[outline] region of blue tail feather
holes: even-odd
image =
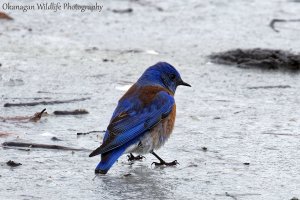
[[[140,137],[142,137],[146,132],[139,137],[134,138],[134,139],[127,143],[119,147],[105,153],[101,154],[101,160],[99,164],[97,166],[95,170],[95,173],[106,174],[108,171],[117,160],[125,151],[129,146],[138,142]]]
[[[101,155],[101,160],[99,164],[97,166],[95,170],[95,173],[106,174],[108,171],[117,160],[124,152],[126,149],[126,147],[122,146],[120,147],[105,153]]]

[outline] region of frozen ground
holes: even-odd
[[[246,200],[259,199],[282,200],[300,196],[300,178],[299,169],[300,161],[299,130],[300,76],[287,73],[240,69],[235,67],[212,64],[205,57],[211,53],[234,48],[275,48],[300,52],[299,33],[299,23],[278,24],[279,34],[267,27],[272,18],[294,19],[299,15],[300,3],[282,0],[272,1],[249,0],[201,1],[155,1],[149,2],[121,1],[102,1],[104,7],[102,13],[59,12],[61,13],[30,11],[23,13],[19,11],[7,12],[16,20],[0,22],[0,88],[1,106],[7,102],[24,102],[33,101],[37,97],[58,100],[87,97],[91,97],[91,100],[74,103],[46,106],[0,108],[0,116],[32,115],[46,107],[49,114],[56,110],[87,109],[91,114],[77,117],[71,116],[56,117],[51,115],[36,123],[18,123],[0,122],[0,131],[12,133],[10,137],[0,138],[0,142],[11,141],[17,138],[31,142],[64,145],[79,148],[93,149],[98,146],[102,137],[101,133],[77,137],[76,133],[105,129],[118,100],[126,87],[134,82],[147,67],[159,61],[167,61],[177,67],[185,81],[191,84],[192,88],[179,88],[176,95],[178,115],[174,132],[167,145],[156,153],[168,160],[178,159],[180,165],[173,168],[155,168],[150,165],[156,159],[151,155],[147,155],[146,160],[130,165],[124,155],[106,176],[94,176],[94,169],[100,157],[88,158],[89,152],[76,152],[33,149],[29,152],[11,149],[0,149],[0,199],[187,199]],[[273,89],[249,89],[249,87],[288,85],[291,88]],[[5,164],[9,159],[24,164],[16,168],[10,168]],[[110,11],[114,9],[126,9],[133,8],[133,13],[120,14]],[[53,135],[63,140],[55,142],[50,139]],[[207,152],[203,151],[201,147],[208,147]],[[114,60],[104,63],[103,59]],[[123,176],[130,172],[132,176]]]

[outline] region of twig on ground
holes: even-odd
[[[21,103],[5,103],[4,106],[5,107],[24,106],[28,106],[45,105],[51,105],[58,104],[71,103],[79,101],[83,101],[91,99],[89,98],[81,98],[79,99],[64,100],[48,101],[35,102]]]
[[[87,151],[87,149],[81,149],[69,147],[62,146],[56,145],[41,144],[33,143],[17,142],[5,142],[1,144],[3,145],[1,146],[6,147],[17,147],[34,148],[38,148],[49,149],[64,150],[81,151]]]
[[[77,136],[90,134],[91,133],[103,133],[106,131],[102,130],[104,131],[95,131],[83,132],[79,132],[78,131]]]
[[[269,89],[280,88],[284,89],[287,88],[291,88],[291,86],[287,85],[277,85],[275,86],[261,86],[247,87],[249,89]]]
[[[112,9],[112,12],[120,14],[131,13],[133,12],[133,9],[132,8],[129,8],[125,9]]]
[[[35,113],[33,116],[22,116],[8,117],[4,117],[0,116],[0,120],[4,121],[2,122],[8,121],[23,122],[23,123],[26,122],[36,122],[42,118],[40,117],[47,115],[46,109],[44,109],[40,112]]]
[[[43,114],[46,110],[47,109],[44,109],[40,112],[38,112],[34,114],[34,116],[29,119],[29,121],[38,122],[36,121],[40,120]]]
[[[13,18],[6,14],[7,13],[1,12],[0,13],[0,19],[11,20],[13,20]]]
[[[77,110],[69,111],[54,111],[54,115],[78,115],[89,114],[89,112],[87,110],[83,109],[75,109]]]
[[[300,22],[300,19],[292,19],[288,20],[284,19],[272,19],[269,25],[273,31],[274,30],[276,32],[281,32],[275,28],[275,23],[282,22],[280,23],[285,22]]]
[[[150,2],[144,0],[140,1],[142,0],[130,0],[130,2],[133,2],[138,4],[142,6],[146,6],[154,8],[158,11],[162,11],[161,12],[165,10],[163,8],[156,5]]]

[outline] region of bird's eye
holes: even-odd
[[[176,75],[174,74],[170,74],[169,76],[171,80],[174,80],[176,77]]]

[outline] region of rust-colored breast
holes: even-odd
[[[139,94],[139,98],[144,105],[145,106],[152,102],[155,97],[159,92],[164,91],[173,96],[173,93],[169,90],[165,88],[158,86],[146,86],[142,88]]]
[[[169,137],[173,130],[175,122],[176,114],[176,104],[174,104],[174,105],[171,112],[168,117],[165,118],[163,122],[165,131],[164,131],[167,136],[168,137]]]
[[[150,134],[152,139],[152,143],[151,147],[153,151],[153,149],[158,149],[167,141],[171,134],[173,130],[175,122],[176,112],[176,106],[175,103],[169,115],[165,118],[150,131]]]

